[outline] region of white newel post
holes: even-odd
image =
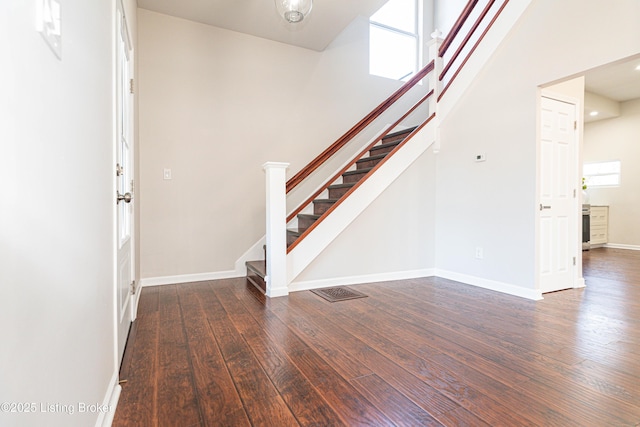
[[[442,33],[437,29],[431,34],[432,38],[428,43],[429,51],[429,59],[434,61],[434,69],[429,78],[429,88],[434,90],[433,96],[430,97],[430,103],[429,107],[431,112],[435,112],[436,116],[434,120],[436,124],[435,137],[435,141],[433,145],[433,152],[436,153],[440,151],[440,131],[438,123],[438,98],[442,90],[442,83],[439,77],[443,69],[443,60],[438,53],[439,49],[443,42]]]
[[[273,162],[268,162],[263,165],[266,176],[266,275],[266,294],[270,297],[274,297],[288,295],[286,257],[286,173],[289,163]]]

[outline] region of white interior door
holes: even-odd
[[[539,268],[540,288],[542,293],[574,287],[577,241],[577,199],[576,158],[577,154],[576,105],[542,96],[541,105],[541,141],[539,211]]]
[[[116,76],[116,146],[117,226],[116,236],[117,246],[117,337],[119,363],[121,362],[133,315],[133,295],[135,291],[133,252],[133,214],[134,210],[133,191],[133,140],[132,136],[133,108],[132,96],[130,88],[131,74],[131,49],[124,12],[121,2],[117,2]]]

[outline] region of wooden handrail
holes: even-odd
[[[438,51],[439,56],[442,57],[446,52],[470,15],[478,1],[479,0],[469,0],[467,4],[458,18],[454,24],[452,28],[445,38]]]
[[[355,136],[370,124],[429,73],[435,69],[433,60],[377,107],[295,175],[286,184],[286,192],[289,192],[344,146]],[[435,117],[434,112],[424,122],[415,129],[381,161],[374,166],[364,177],[357,182],[325,212],[306,229],[300,235],[287,249],[288,254],[314,229],[367,179],[410,139]],[[434,95],[432,90],[364,149],[336,174],[322,185],[316,192],[289,214],[286,221],[289,222],[314,200],[354,164],[428,98]],[[469,42],[473,35],[488,15],[490,10],[495,5],[495,0],[489,0],[487,4],[453,55],[437,78],[442,81],[445,74],[449,71]],[[438,50],[438,56],[442,57],[446,52],[473,12],[479,0],[469,0],[449,33]],[[436,102],[440,101],[446,91],[462,69],[506,6],[509,0],[503,0],[502,4],[459,66],[455,70],[453,75],[438,95]]]
[[[372,148],[386,136],[406,118],[435,93],[432,89],[431,91],[416,103],[401,117],[376,138],[346,165],[339,171],[322,185],[319,189],[289,214],[286,220],[287,224],[294,218],[307,206],[311,203],[335,181],[361,158]]]
[[[287,254],[291,252],[310,232],[314,229],[361,185],[372,175],[416,134],[423,128],[435,117],[435,113],[429,116],[422,124],[415,129],[399,144],[390,152],[363,177],[358,181],[335,203],[305,230],[287,249]]]
[[[471,49],[467,54],[465,58],[452,76],[447,83],[440,93],[437,99],[438,103],[441,100],[445,93],[459,73],[471,56],[476,49],[484,38],[508,3],[510,0],[504,0],[503,4],[500,7],[474,45]]]
[[[462,51],[466,46],[470,39],[484,19],[495,2],[495,0],[489,0],[488,4],[485,7],[482,12],[476,20],[472,27],[463,40],[460,44],[458,48],[449,60],[447,64],[443,68],[442,72],[438,77],[441,81],[447,72],[453,65],[456,60]]]
[[[400,98],[428,74],[434,67],[434,61],[432,61],[419,71],[409,80],[388,98],[379,105],[366,116],[350,129],[341,137],[314,159],[306,166],[286,182],[286,192],[288,193],[349,142],[355,136],[381,115]]]

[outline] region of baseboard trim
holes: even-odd
[[[289,285],[289,291],[292,292],[324,288],[334,286],[342,286],[381,282],[387,281],[412,279],[417,278],[434,276],[434,269],[420,269],[418,270],[413,270],[374,274],[343,277],[316,280],[302,281],[295,281]]]
[[[190,274],[170,276],[145,278],[142,278],[140,282],[142,287],[166,285],[214,280],[234,278],[242,277],[246,275],[246,271],[229,270],[227,271],[215,272]]]
[[[108,408],[108,411],[98,411],[98,417],[95,426],[98,427],[111,427],[121,392],[121,387],[119,384],[118,372],[116,370],[109,384],[103,403],[103,408]]]
[[[422,269],[384,273],[331,278],[326,279],[303,281],[293,281],[288,288],[289,292],[301,291],[334,286],[341,286],[409,279],[434,276],[456,281],[462,283],[533,300],[539,300],[543,299],[541,291],[525,288],[515,285],[491,280],[435,268]],[[166,285],[243,277],[247,273],[234,270],[227,271],[182,275],[147,278],[141,279],[141,287]],[[625,245],[624,249],[634,249],[629,245]],[[287,295],[279,292],[277,296]]]
[[[603,246],[606,248],[620,249],[633,250],[640,251],[640,246],[638,245],[619,244],[613,243],[607,243]]]
[[[538,290],[525,288],[515,285],[502,282],[485,279],[477,277],[439,269],[435,269],[435,276],[456,281],[461,283],[479,287],[532,300],[542,300],[543,298],[542,293]]]

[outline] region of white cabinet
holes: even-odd
[[[591,205],[590,212],[590,245],[599,245],[607,243],[608,239],[608,214],[609,206],[597,206]]]

